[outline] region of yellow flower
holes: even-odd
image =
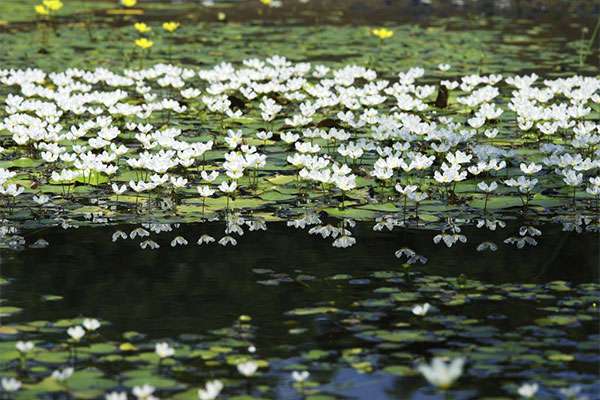
[[[63,4],[61,0],[43,0],[43,5],[51,11],[56,11],[60,10],[63,6]]]
[[[263,5],[267,5],[267,6],[271,5],[272,1],[273,0],[260,0],[260,1]]]
[[[151,29],[148,25],[142,22],[140,22],[134,24],[134,28],[139,32],[142,33],[146,33],[150,31]]]
[[[227,17],[225,13],[223,12],[218,12],[217,17],[218,21],[225,21]]]
[[[133,7],[137,4],[137,0],[121,0],[121,4],[126,7]]]
[[[384,28],[377,28],[379,29],[374,29],[372,30],[372,34],[376,36],[382,40],[384,40],[393,36],[394,32],[391,30]]]
[[[39,4],[34,7],[34,8],[37,14],[42,15],[47,15],[49,14],[49,10],[42,4]]]
[[[173,32],[179,28],[180,24],[181,23],[171,21],[170,22],[166,22],[162,24],[163,29],[169,32]]]
[[[150,40],[146,38],[141,38],[136,40],[135,41],[135,45],[143,49],[148,49],[153,46],[154,43]]]

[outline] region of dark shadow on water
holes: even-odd
[[[429,258],[429,263],[412,267],[427,274],[455,277],[462,275],[488,283],[542,283],[559,280],[581,283],[598,281],[599,253],[598,234],[562,232],[559,225],[545,225],[537,247],[518,250],[501,242],[508,236],[515,235],[519,227],[510,225],[501,231],[492,232],[467,227],[463,231],[470,241],[450,247],[433,243],[434,232],[411,230],[388,232],[374,232],[369,223],[355,227],[356,246],[345,249],[332,248],[330,239],[321,239],[278,223],[270,223],[266,232],[248,232],[238,239],[237,247],[223,247],[216,244],[198,246],[195,241],[203,234],[211,234],[218,240],[223,234],[222,223],[184,225],[174,231],[151,236],[162,246],[156,250],[142,250],[139,246],[140,239],[111,242],[112,233],[118,229],[130,234],[134,226],[83,228],[72,230],[53,229],[28,235],[28,243],[42,237],[51,244],[45,249],[26,249],[21,252],[3,251],[2,275],[13,282],[2,288],[2,297],[8,298],[10,303],[25,308],[13,318],[24,321],[40,319],[49,320],[79,316],[92,316],[111,321],[116,331],[136,330],[157,336],[196,332],[227,326],[241,314],[251,315],[269,338],[284,335],[288,327],[281,320],[285,312],[295,308],[313,306],[320,301],[333,301],[346,306],[355,300],[353,288],[324,278],[337,274],[349,274],[356,278],[368,278],[373,271],[402,271],[401,262],[393,255],[398,248],[407,247]],[[286,274],[293,278],[301,274],[315,276],[314,280],[284,283],[277,286],[266,286],[256,282],[269,278],[252,271],[259,268]],[[497,252],[478,252],[475,247],[483,241],[492,241],[498,245]],[[187,246],[171,248],[170,241],[180,234],[190,242]],[[62,301],[45,303],[40,297],[47,294],[64,296]]]

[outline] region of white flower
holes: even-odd
[[[38,196],[37,195],[32,198],[35,203],[41,206],[49,202],[50,198],[49,196],[43,194]]]
[[[583,180],[583,176],[582,173],[577,174],[574,170],[567,170],[569,171],[564,171],[562,172],[563,176],[563,180],[568,186],[575,187],[581,184]]]
[[[94,331],[98,329],[101,325],[99,321],[96,319],[91,319],[87,318],[83,320],[83,324],[84,328],[88,331]]]
[[[155,389],[153,386],[146,384],[142,385],[144,386],[135,386],[132,391],[133,395],[139,400],[146,400],[152,398],[152,394],[154,393]]]
[[[16,344],[16,348],[19,352],[24,354],[30,352],[35,346],[33,342],[29,341],[18,341]]]
[[[229,183],[228,183],[225,181],[223,181],[219,186],[219,190],[224,193],[228,193],[227,194],[231,193],[235,191],[237,187],[237,183],[236,181],[232,181]]]
[[[414,315],[421,316],[425,316],[429,310],[430,309],[430,305],[429,303],[425,303],[422,305],[416,305],[412,308],[412,312]]]
[[[4,391],[9,392],[14,392],[18,391],[21,387],[21,382],[14,378],[2,378],[1,383],[1,385]]]
[[[219,173],[218,171],[212,171],[209,173],[205,172],[207,171],[202,171],[201,174],[202,179],[208,182],[212,182],[218,177]]]
[[[74,368],[69,367],[62,370],[55,370],[51,375],[52,378],[57,380],[60,381],[64,381],[71,377],[74,372]]]
[[[527,384],[528,383],[521,385],[518,389],[518,393],[521,397],[528,398],[532,398],[537,392],[539,388],[538,384],[537,383]]]
[[[417,203],[419,203],[422,201],[427,199],[428,198],[428,194],[426,193],[417,192],[413,192],[408,194],[408,199]]]
[[[197,187],[197,191],[201,197],[208,197],[212,196],[215,192],[215,190],[206,185],[202,185]]]
[[[112,183],[111,187],[113,191],[116,195],[120,195],[127,191],[127,185],[124,184],[120,186],[118,184],[114,183]]]
[[[407,196],[409,194],[414,192],[419,188],[415,185],[406,185],[404,188],[402,185],[398,184],[395,185],[395,190],[399,193]]]
[[[481,182],[477,185],[480,190],[487,193],[491,193],[495,191],[498,187],[497,183],[494,181],[489,184],[485,183],[486,182]]]
[[[538,165],[533,162],[529,164],[522,163],[520,164],[520,168],[523,173],[529,175],[534,174],[538,172],[542,169],[542,165]]]
[[[173,186],[177,188],[182,188],[186,186],[188,182],[188,180],[182,177],[170,177],[170,181]]]
[[[447,389],[462,375],[465,358],[457,358],[448,363],[446,363],[442,358],[434,357],[430,365],[424,364],[419,365],[418,369],[428,381],[430,384],[443,389]]]
[[[223,383],[219,380],[207,381],[204,389],[198,389],[198,396],[199,400],[212,400],[216,399],[224,387]]]
[[[105,400],[127,400],[127,393],[125,392],[110,392],[105,395]]]
[[[162,343],[157,343],[155,346],[155,351],[157,355],[161,358],[165,358],[173,356],[175,352],[174,348],[170,347],[168,343],[164,342],[160,342]]]
[[[243,375],[247,377],[250,377],[254,375],[258,368],[258,364],[256,362],[252,361],[246,361],[248,362],[241,363],[237,365],[238,372]]]
[[[292,379],[296,382],[297,382],[301,383],[305,381],[309,378],[310,374],[308,371],[294,371],[291,373]]]
[[[261,140],[265,140],[265,141],[272,138],[273,137],[273,133],[270,131],[267,132],[263,131],[258,131],[256,134],[257,138]]]
[[[19,196],[24,191],[24,187],[20,186],[18,186],[15,184],[10,184],[5,188],[2,186],[0,186],[0,193],[10,196],[15,197]]]
[[[440,64],[437,65],[438,69],[443,72],[447,71],[451,69],[451,65],[444,63]]]
[[[75,341],[78,342],[85,334],[85,330],[80,326],[76,326],[74,327],[68,328],[67,331],[68,335]]]

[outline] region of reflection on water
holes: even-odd
[[[5,251],[3,257],[3,275],[15,280],[5,291],[5,296],[24,307],[25,311],[17,317],[25,320],[60,318],[71,315],[93,315],[112,321],[118,331],[134,329],[157,335],[167,335],[214,328],[225,325],[241,313],[251,314],[260,322],[276,330],[281,315],[288,310],[335,297],[336,301],[348,304],[353,300],[352,291],[341,291],[332,283],[323,284],[322,279],[337,274],[350,274],[358,280],[377,270],[417,271],[450,277],[462,276],[491,283],[543,283],[558,280],[576,282],[593,282],[598,280],[599,245],[597,233],[566,232],[562,225],[548,224],[536,227],[518,224],[514,221],[481,220],[459,227],[455,222],[438,232],[386,227],[364,223],[352,224],[346,222],[344,235],[356,239],[355,245],[342,249],[331,247],[341,236],[341,224],[333,222],[297,228],[281,223],[268,223],[245,220],[237,216],[227,223],[215,222],[200,224],[151,224],[38,230],[24,233],[24,248],[19,252]],[[58,305],[42,302],[39,297],[43,292],[64,296],[66,300]],[[307,219],[314,223],[319,216],[313,215]],[[48,242],[48,247],[38,246],[41,240]],[[288,225],[303,226],[296,221]]]
[[[310,370],[311,392],[339,397],[395,399],[443,399],[445,394],[430,387],[416,370],[416,366],[433,356],[467,358],[467,368],[448,396],[456,400],[515,394],[521,382],[540,382],[539,398],[564,398],[560,391],[579,391],[578,399],[592,399],[597,390],[597,329],[598,233],[586,231],[589,222],[584,221],[578,234],[576,225],[548,224],[530,225],[511,220],[448,221],[437,231],[408,229],[384,218],[374,224],[330,221],[310,213],[302,221],[268,223],[245,220],[235,215],[226,223],[216,221],[194,224],[159,224],[65,227],[23,231],[20,241],[12,231],[12,242],[21,246],[2,250],[2,274],[10,283],[2,287],[2,298],[24,310],[2,320],[6,326],[46,326],[32,321],[58,321],[43,332],[26,332],[26,338],[44,338],[37,344],[64,340],[66,327],[79,323],[70,318],[93,317],[101,319],[100,337],[84,339],[79,360],[68,361],[66,352],[53,344],[38,353],[73,363],[80,372],[88,366],[99,367],[110,380],[105,387],[126,390],[149,380],[158,386],[161,398],[169,398],[209,378],[226,379],[226,393],[296,399],[304,389],[293,386],[290,370]],[[212,354],[222,347],[228,356],[269,360],[258,376],[242,382],[228,360],[225,365]],[[89,344],[107,340],[109,349],[130,340],[138,350],[108,356],[100,363],[87,357]],[[176,360],[157,372],[152,352],[158,340],[167,340],[176,350]],[[345,235],[357,241],[347,248],[334,248],[331,243]],[[16,361],[5,366],[12,370]],[[220,245],[223,237],[232,238]]]

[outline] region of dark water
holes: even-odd
[[[221,328],[241,314],[252,315],[271,341],[279,337],[283,312],[299,307],[307,307],[321,300],[331,300],[348,305],[354,300],[352,287],[340,289],[339,284],[322,278],[342,273],[365,279],[373,271],[402,270],[401,263],[393,254],[398,248],[407,247],[429,258],[428,264],[413,266],[415,271],[448,277],[464,276],[487,283],[544,283],[561,279],[575,283],[597,282],[600,270],[600,239],[597,233],[562,232],[561,226],[549,224],[540,227],[543,234],[538,240],[538,246],[518,250],[501,242],[517,232],[519,226],[513,223],[495,233],[471,227],[463,231],[470,241],[450,247],[433,243],[434,231],[402,230],[391,232],[374,232],[369,224],[361,224],[356,229],[357,244],[347,249],[332,248],[330,242],[278,223],[269,223],[267,231],[249,232],[238,238],[237,247],[224,247],[214,244],[198,246],[195,242],[203,234],[208,233],[218,239],[222,234],[222,224],[188,224],[151,237],[162,246],[156,250],[142,250],[139,246],[140,239],[111,242],[112,233],[119,229],[129,234],[136,226],[82,227],[76,230],[49,229],[25,234],[28,243],[44,237],[51,245],[44,249],[26,249],[20,252],[5,251],[2,255],[2,275],[12,282],[1,290],[10,303],[25,308],[16,318],[22,321],[92,315],[112,322],[115,331],[136,330],[155,336],[168,336]],[[256,282],[268,278],[252,271],[258,269],[269,269],[292,276],[304,274],[314,276],[316,280],[266,286]],[[483,241],[495,242],[499,247],[496,252],[478,252],[475,247]],[[172,248],[169,243],[178,234],[187,239],[190,245]],[[57,303],[41,301],[42,294],[60,295],[65,299]]]
[[[112,233],[119,229],[129,234],[137,226],[83,227],[66,230],[55,228],[24,233],[28,245],[43,237],[51,244],[45,249],[2,250],[2,274],[10,283],[2,287],[2,297],[11,305],[24,310],[2,321],[9,324],[43,320],[51,321],[92,316],[111,323],[102,327],[102,338],[119,341],[125,331],[143,332],[151,342],[166,338],[186,344],[185,334],[204,336],[232,326],[241,314],[252,316],[252,340],[262,357],[269,358],[270,370],[252,382],[270,387],[269,398],[300,399],[290,382],[289,370],[299,363],[310,366],[311,377],[320,383],[319,391],[340,398],[399,399],[442,399],[444,395],[428,386],[418,374],[399,378],[381,368],[400,364],[411,369],[414,362],[446,350],[470,354],[471,366],[450,398],[472,399],[516,393],[515,382],[544,380],[537,398],[560,399],[556,387],[579,383],[588,399],[597,399],[598,327],[596,299],[599,275],[600,245],[598,233],[564,232],[559,224],[539,225],[543,235],[537,237],[538,245],[519,250],[502,242],[508,236],[516,235],[520,225],[513,222],[494,232],[468,227],[462,229],[469,242],[451,247],[432,243],[435,232],[420,230],[399,230],[392,232],[374,232],[369,224],[360,224],[352,230],[358,244],[346,249],[331,248],[331,239],[324,240],[279,223],[269,223],[267,231],[246,232],[235,247],[194,244],[203,233],[221,238],[224,225],[217,223],[174,226],[172,231],[149,236],[161,246],[158,250],[142,250],[138,244],[144,239],[112,241]],[[382,288],[394,289],[394,293],[423,296],[441,309],[419,322],[409,311],[418,300],[391,304]],[[465,293],[502,294],[502,301],[477,301],[451,307],[444,305],[465,281]],[[372,337],[374,329],[403,333],[403,325],[431,339],[383,342]],[[414,265],[407,274],[393,252],[405,246],[430,259],[425,265]],[[320,314],[301,317],[290,315],[289,310],[329,305],[346,311],[341,315]],[[547,327],[540,322],[558,312],[581,319],[567,326]],[[573,354],[577,360],[567,365],[549,363],[539,356],[551,351]],[[198,370],[194,361],[188,361],[189,374],[177,375],[177,380],[193,387],[198,385]],[[497,252],[478,252],[475,247],[485,240],[498,244]],[[315,350],[330,354],[323,360],[307,361],[306,353]],[[366,360],[379,367],[369,373],[359,372],[357,365]],[[172,248],[169,243],[178,235],[187,238],[189,245]],[[108,374],[128,373],[112,366],[96,364]],[[43,294],[63,296],[61,301],[43,301]],[[230,369],[218,372],[237,379]],[[289,334],[293,329],[302,329],[302,334]],[[561,285],[573,288],[561,294]],[[475,321],[474,326],[460,322],[467,320]],[[361,356],[351,356],[354,348]],[[559,292],[547,289],[557,285]],[[348,323],[356,317],[361,323]]]

